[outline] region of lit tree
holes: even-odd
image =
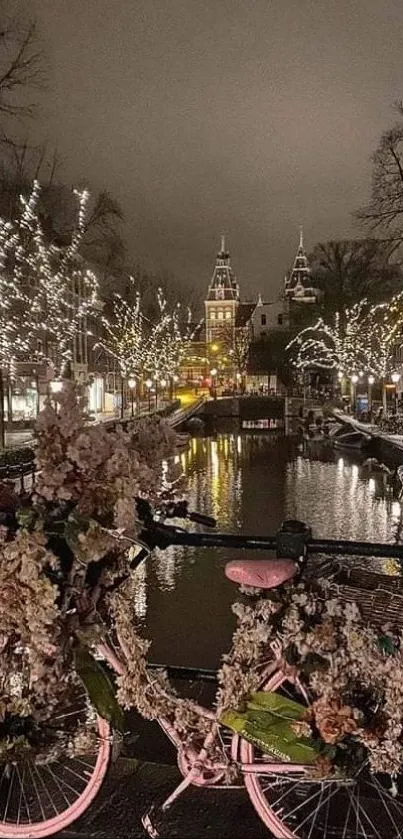
[[[396,348],[402,340],[403,326],[403,291],[392,298],[389,302],[372,307],[367,314],[363,326],[363,352],[365,360],[365,369],[383,383],[383,401],[386,408],[386,398],[385,383],[395,368],[395,354]]]
[[[186,353],[191,338],[190,330],[191,313],[189,309],[184,324],[181,316],[182,312],[180,304],[176,305],[172,312],[168,311],[167,302],[162,290],[158,289],[157,295],[158,309],[158,315],[155,323],[150,326],[148,336],[145,345],[145,370],[148,376],[155,381],[157,399],[158,382],[166,380],[170,385],[170,391],[172,392],[174,378]]]
[[[89,335],[88,318],[97,316],[99,311],[98,284],[95,275],[84,264],[79,250],[85,230],[87,204],[89,199],[89,193],[85,190],[80,192],[75,191],[78,203],[77,225],[66,248],[61,249],[45,243],[35,204],[31,210],[27,232],[30,236],[31,250],[26,245],[20,261],[18,253],[16,260],[16,271],[28,269],[32,277],[33,290],[27,295],[30,303],[31,318],[28,322],[33,353],[39,359],[54,363],[59,370],[68,366],[73,357],[73,345],[78,332]]]
[[[72,360],[74,340],[78,332],[88,333],[87,318],[97,314],[98,309],[97,282],[95,275],[83,265],[79,251],[85,224],[86,205],[89,197],[86,191],[76,193],[78,204],[77,226],[67,247],[61,249],[46,243],[38,216],[39,184],[35,181],[31,193],[27,199],[21,197],[21,212],[17,219],[3,225],[4,234],[0,242],[0,269],[9,288],[7,304],[12,320],[14,331],[18,330],[19,340],[15,346],[16,360],[43,361],[56,365],[60,371]]]
[[[111,320],[105,316],[101,318],[104,329],[104,337],[99,340],[97,345],[104,350],[106,354],[114,360],[123,379],[130,375],[141,376],[145,356],[144,349],[144,325],[145,321],[141,309],[140,293],[135,292],[134,303],[124,299],[116,292],[114,296],[112,306],[112,315]],[[134,280],[131,278],[132,286]]]
[[[338,370],[342,376],[349,375],[362,368],[365,358],[364,352],[366,332],[370,325],[365,318],[365,313],[368,303],[364,300],[350,308],[341,316],[340,312],[336,312],[331,322],[327,324],[322,317],[313,326],[305,328],[287,345],[286,350],[293,355],[293,362],[297,368],[303,371],[310,368],[318,368],[329,371]]]

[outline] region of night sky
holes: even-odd
[[[196,0],[31,0],[30,7],[36,11],[51,62],[51,89],[45,94],[44,113],[36,130],[58,147],[64,160],[64,178],[74,183],[87,177],[95,188],[107,188],[121,203],[126,215],[126,237],[130,254],[156,269],[164,267],[202,290],[208,285],[222,230],[225,234],[245,299],[262,291],[266,299],[275,298],[298,244],[299,224],[303,223],[307,248],[322,240],[356,234],[350,215],[367,197],[370,184],[370,157],[382,131],[396,120],[392,104],[403,96],[403,4],[401,0]]]

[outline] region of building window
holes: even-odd
[[[225,312],[225,317],[227,320],[231,319],[231,310],[229,309],[228,308]]]
[[[224,318],[224,314],[223,310],[219,309],[217,313],[218,320],[223,320]]]
[[[261,324],[262,326],[266,326],[266,314],[262,314],[261,317]]]
[[[279,326],[283,325],[283,314],[281,313],[278,315],[277,322]]]
[[[216,314],[215,310],[211,310],[210,314],[210,318],[211,320],[215,320],[216,316]]]

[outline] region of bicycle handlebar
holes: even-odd
[[[333,539],[314,539],[310,537],[302,541],[297,534],[288,535],[287,544],[284,544],[284,531],[280,530],[275,536],[266,536],[239,535],[220,533],[191,533],[170,525],[154,522],[154,527],[145,531],[140,538],[152,547],[166,548],[171,545],[198,547],[232,548],[236,550],[243,550],[276,551],[277,556],[284,556],[296,559],[305,554],[322,554],[330,556],[340,555],[395,558],[403,560],[403,545],[364,542]]]
[[[305,523],[294,520],[285,521],[274,536],[261,536],[219,533],[189,532],[178,527],[166,524],[155,519],[149,502],[142,500],[137,503],[139,515],[143,519],[145,527],[140,539],[151,547],[165,548],[171,545],[198,547],[232,548],[238,550],[253,550],[276,551],[277,556],[298,560],[308,554],[323,554],[329,556],[347,555],[352,556],[381,557],[403,559],[403,545],[334,539],[314,539],[310,529]],[[189,512],[186,500],[164,504],[161,509],[163,516],[174,518],[186,518],[206,526],[214,527],[216,523],[212,517],[197,513]]]

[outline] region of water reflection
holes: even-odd
[[[392,542],[399,538],[403,529],[401,505],[394,497],[391,477],[384,473],[371,473],[356,460],[327,453],[324,460],[309,460],[286,440],[269,434],[227,434],[205,438],[194,438],[180,456],[180,464],[186,475],[186,491],[190,507],[215,517],[220,531],[262,534],[273,534],[285,518],[296,518],[308,522],[316,536]],[[165,551],[154,552],[147,569],[140,578],[135,610],[137,617],[147,624],[147,634],[153,638],[154,660],[213,667],[229,641],[232,624],[230,606],[237,592],[224,576],[223,565],[234,556],[234,551],[212,549],[170,548]]]

